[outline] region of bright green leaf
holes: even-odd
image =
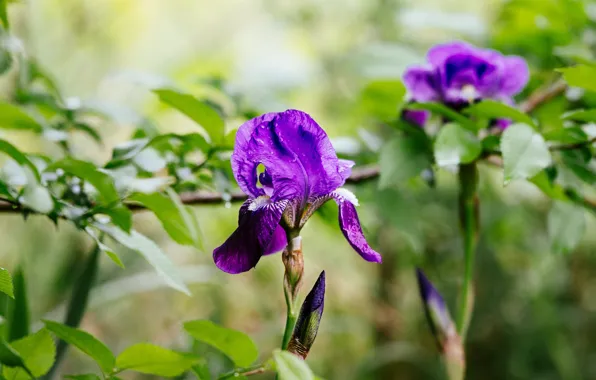
[[[452,121],[456,122],[466,129],[473,131],[477,131],[479,127],[476,123],[461,114],[442,104],[438,103],[431,102],[429,103],[413,103],[406,106],[406,108],[414,110],[427,110],[433,113],[441,115],[448,118]]]
[[[169,286],[190,296],[190,292],[180,277],[177,268],[155,243],[143,235],[132,229],[129,234],[114,226],[104,225],[97,223],[94,226],[108,235],[121,244],[129,248],[138,252],[150,263]]]
[[[446,166],[457,165],[461,163],[469,163],[475,160],[480,154],[482,150],[482,144],[475,135],[471,132],[454,123],[443,125],[439,132],[434,145],[435,160],[438,166]]]
[[[158,95],[161,101],[175,108],[196,122],[204,128],[209,136],[212,142],[217,144],[221,142],[224,136],[225,130],[225,125],[223,120],[215,109],[191,95],[178,92],[173,90],[162,89],[152,91]]]
[[[147,374],[169,377],[177,376],[190,369],[199,359],[147,343],[140,343],[127,348],[116,358],[116,365],[119,370],[128,369]]]
[[[209,370],[207,361],[205,359],[201,359],[199,362],[192,367],[192,371],[198,379],[199,380],[211,380],[211,375]]]
[[[581,127],[576,126],[572,127],[558,128],[544,133],[543,135],[546,141],[554,141],[559,142],[563,144],[573,144],[586,142],[588,140],[588,136]]]
[[[405,87],[400,80],[377,80],[367,84],[363,90],[361,96],[361,103],[364,111],[368,114],[373,115],[382,120],[390,120],[398,118],[406,91]]]
[[[11,343],[12,347],[18,352],[23,359],[26,366],[35,377],[39,377],[47,373],[53,365],[55,358],[55,349],[54,342],[48,330],[42,329],[36,333],[25,337],[17,341]],[[18,380],[25,379],[29,380],[30,378],[24,370],[20,368],[3,368],[3,373],[6,378]]]
[[[504,166],[504,174],[505,184],[515,179],[523,179],[535,176],[538,172],[551,164],[552,159],[543,137],[528,125],[519,123],[509,126],[504,132],[501,141],[501,151],[503,156]]]
[[[27,291],[25,275],[22,268],[18,267],[13,273],[14,299],[8,301],[7,316],[6,314],[7,324],[7,338],[9,342],[22,338],[29,334],[30,315],[29,310]]]
[[[431,158],[428,145],[428,142],[417,136],[407,135],[402,135],[394,138],[381,148],[379,159],[380,167],[380,171],[379,188],[385,188],[394,185],[399,185],[408,180],[419,175],[424,170],[431,166]]]
[[[1,20],[4,27],[4,29],[8,30],[10,26],[9,23],[8,17],[7,6],[8,0],[0,0],[0,22]]]
[[[278,375],[280,380],[314,380],[314,375],[304,360],[301,359],[295,355],[287,351],[277,350],[273,352],[273,357]]]
[[[569,200],[565,193],[565,189],[559,185],[554,183],[550,181],[546,172],[543,170],[537,174],[533,177],[528,180],[539,188],[543,193],[552,199],[557,200]]]
[[[555,202],[548,215],[548,229],[552,252],[559,254],[565,254],[571,252],[577,245],[580,241],[585,231],[586,226],[584,212],[583,208],[573,204],[565,202]]]
[[[78,375],[66,375],[65,378],[75,380],[101,380],[101,379],[98,375],[92,374],[82,374]]]
[[[116,202],[120,199],[115,187],[113,178],[109,175],[99,170],[92,163],[71,158],[66,158],[51,165],[47,170],[54,170],[59,168],[70,174],[80,178],[91,184],[98,192],[103,202],[108,203]]]
[[[516,122],[526,123],[526,124],[537,127],[531,117],[515,108],[503,103],[492,100],[484,100],[480,102],[472,105],[464,110],[463,112],[468,115],[490,119],[494,119],[501,118],[510,119]]]
[[[12,298],[14,298],[13,287],[13,283],[11,274],[4,268],[0,268],[0,292],[2,292],[6,294]]]
[[[579,87],[591,91],[596,91],[596,67],[588,65],[576,65],[576,66],[565,68],[563,68],[556,70],[562,73],[565,80],[570,86]]]
[[[34,119],[19,107],[9,103],[0,102],[0,128],[13,129],[28,129],[37,132],[42,132],[42,126]]]
[[[25,363],[18,351],[17,351],[11,346],[3,339],[0,339],[0,363],[8,367],[18,367],[25,368]]]
[[[185,331],[195,339],[208,344],[216,348],[225,354],[239,367],[248,367],[258,358],[258,351],[256,346],[252,340],[245,334],[239,331],[219,326],[208,320],[196,320],[187,322],[184,325]]]
[[[97,362],[104,373],[110,373],[113,371],[115,363],[115,359],[112,353],[106,345],[90,334],[79,329],[73,328],[53,321],[43,320],[44,323],[47,329],[54,333],[57,337],[78,348],[86,354],[93,358]]]
[[[200,247],[199,231],[195,229],[195,225],[192,219],[193,217],[181,202],[178,195],[172,190],[168,188],[167,195],[159,193],[146,194],[140,193],[133,194],[129,199],[140,203],[151,210],[161,222],[166,231],[173,240],[180,244]]]
[[[596,122],[596,109],[582,110],[576,110],[565,113],[562,115],[562,119],[566,120],[570,120],[584,122]]]
[[[21,166],[29,168],[37,181],[40,182],[40,176],[38,171],[35,165],[31,162],[27,156],[14,146],[5,140],[0,139],[0,150],[8,155]]]

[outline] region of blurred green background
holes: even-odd
[[[105,109],[115,121],[101,126],[104,148],[81,136],[74,146],[76,156],[103,162],[109,158],[110,147],[129,138],[133,128],[149,116],[161,131],[193,131],[194,123],[159,104],[149,89],[173,83],[193,93],[202,92],[201,79],[222,77],[228,90],[242,95],[246,106],[265,112],[296,108],[309,112],[328,132],[340,153],[354,157],[358,164],[376,163],[378,148],[392,132],[364,117],[358,106],[362,87],[372,79],[399,78],[406,65],[423,62],[426,49],[436,43],[459,39],[526,57],[534,73],[528,91],[556,77],[551,69],[569,64],[579,57],[592,58],[596,41],[596,3],[576,0],[414,0],[303,0],[26,0],[9,5],[14,34],[21,38],[28,54],[38,59],[68,95]],[[420,265],[447,299],[453,311],[464,265],[457,219],[457,191],[453,173],[439,171],[434,189],[417,180],[379,192],[376,181],[350,187],[360,199],[359,213],[370,243],[384,256],[383,266],[364,262],[347,244],[337,226],[335,205],[327,205],[304,228],[305,288],[310,288],[321,270],[327,271],[326,308],[319,335],[308,360],[315,373],[329,379],[442,379],[438,354],[423,315],[413,270]],[[531,184],[513,183],[504,189],[498,170],[482,166],[481,197],[482,231],[477,255],[475,308],[468,343],[468,379],[596,379],[596,237],[588,232],[577,250],[566,256],[550,253],[545,220],[551,203]],[[181,330],[181,322],[205,317],[248,333],[256,340],[264,356],[280,344],[285,310],[281,285],[283,269],[279,255],[264,258],[253,272],[233,276],[216,271],[210,253],[235,229],[238,205],[195,207],[205,241],[204,253],[173,243],[153,215],[136,214],[135,227],[159,243],[180,268],[194,295],[190,298],[163,285],[146,262],[134,252],[123,252],[124,271],[104,257],[98,282],[82,326],[118,352],[132,343],[145,341],[184,350],[192,344]],[[93,243],[65,222],[55,226],[44,218],[2,214],[0,218],[0,265],[11,268],[24,261],[33,319],[60,319],[74,279]],[[93,363],[74,349],[69,351],[60,373],[83,373],[92,369]],[[51,145],[14,132],[1,132],[26,151],[54,152]],[[542,121],[566,108],[569,101],[562,97],[537,112]],[[10,94],[10,74],[0,82],[3,93]],[[587,231],[594,231],[595,219],[589,214]],[[230,130],[243,121],[230,122]]]

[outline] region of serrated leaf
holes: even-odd
[[[552,158],[543,137],[529,126],[525,124],[518,123],[510,126],[504,131],[501,141],[501,151],[503,156],[504,166],[504,174],[505,184],[515,179],[523,179],[532,177],[551,164]]]
[[[173,240],[180,244],[187,245],[193,245],[197,247],[201,247],[199,236],[199,231],[196,229],[193,217],[180,201],[179,196],[170,188],[166,190],[167,194],[155,193],[150,194],[138,193],[131,195],[129,199],[140,203],[152,211],[160,221],[166,231]]]
[[[185,331],[195,339],[208,344],[218,349],[231,359],[237,367],[249,367],[258,357],[258,351],[256,346],[249,336],[239,331],[219,326],[208,320],[194,320],[196,321],[185,322],[184,327]]]
[[[551,248],[554,253],[561,254],[565,254],[571,252],[577,245],[580,241],[585,231],[585,218],[583,208],[570,203],[562,202],[555,202],[548,215],[548,231],[551,244]]]
[[[128,369],[147,374],[169,377],[177,376],[190,369],[198,360],[198,358],[176,352],[148,343],[140,343],[127,348],[116,358],[116,365],[119,370]]]
[[[159,89],[152,91],[159,96],[161,101],[175,108],[203,127],[209,136],[212,143],[221,144],[225,131],[225,125],[223,120],[215,109],[191,95],[178,92],[173,90],[165,89]]]
[[[104,373],[110,373],[113,371],[115,363],[115,359],[113,354],[105,344],[90,334],[79,329],[67,326],[57,322],[46,320],[42,320],[48,330],[54,333],[57,337],[78,348],[96,361]]]
[[[383,189],[392,185],[399,185],[408,180],[419,175],[424,170],[430,167],[432,161],[429,150],[428,142],[417,136],[406,135],[402,135],[394,138],[382,147],[379,156],[380,171],[379,188]]]
[[[435,161],[439,167],[457,165],[461,163],[469,163],[475,160],[480,154],[482,150],[482,144],[473,133],[465,129],[458,124],[450,123],[443,126],[440,130],[435,141],[434,147]]]
[[[55,348],[53,340],[47,329],[41,329],[36,333],[25,337],[17,341],[11,343],[11,345],[20,355],[23,359],[27,368],[35,377],[39,377],[47,373],[54,363],[55,353]],[[30,376],[21,368],[9,368],[5,367],[2,372],[6,378],[17,380],[29,380]]]
[[[279,380],[314,380],[314,375],[306,363],[306,362],[299,358],[295,355],[287,351],[275,350],[273,353],[273,357],[278,375]]]
[[[11,129],[28,129],[38,133],[42,132],[42,126],[34,119],[19,107],[9,103],[0,102],[0,128]]]
[[[118,202],[119,196],[115,187],[113,178],[104,172],[100,171],[96,166],[89,162],[78,160],[71,158],[66,158],[51,165],[47,170],[55,170],[59,168],[70,174],[80,178],[91,184],[98,192],[101,200],[105,203],[111,203]]]
[[[377,80],[368,83],[361,93],[361,102],[364,112],[377,117],[382,120],[389,120],[396,119],[399,115],[406,91],[406,89],[402,82],[398,80]]]
[[[592,109],[586,110],[580,109],[582,110],[576,110],[564,113],[561,117],[564,120],[570,120],[584,122],[596,122],[596,109]]]
[[[7,340],[10,342],[19,339],[28,335],[29,331],[30,318],[25,275],[22,268],[18,267],[13,274],[14,299],[8,301],[7,313],[6,317],[7,321]]]
[[[2,292],[14,299],[13,284],[11,275],[7,269],[3,268],[0,267],[0,292]]]
[[[464,128],[475,132],[481,127],[468,118],[463,115],[440,103],[435,103],[431,102],[429,103],[413,103],[406,106],[407,109],[418,110],[425,110],[430,111],[433,113],[441,115],[448,118],[451,121],[459,123]]]
[[[515,108],[503,103],[492,100],[484,100],[466,108],[463,112],[468,115],[490,119],[497,119],[499,118],[510,119],[516,122],[526,123],[531,126],[536,127],[535,123],[531,117]]]
[[[177,268],[155,243],[143,235],[132,229],[129,235],[117,227],[95,223],[94,226],[108,235],[121,244],[129,248],[138,252],[150,263],[169,286],[190,296],[190,292],[180,277]]]
[[[571,86],[578,87],[591,91],[596,91],[596,67],[589,65],[577,65],[572,67],[557,69],[557,71],[561,72],[566,82]]]

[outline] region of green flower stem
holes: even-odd
[[[282,343],[281,348],[284,350],[286,350],[289,344],[293,331],[297,317],[296,308],[296,299],[292,299],[291,294],[287,291],[287,287],[284,286],[284,291],[286,303],[287,312],[286,321]]]
[[[472,286],[475,252],[478,239],[479,225],[478,215],[479,205],[477,190],[478,186],[478,170],[475,162],[460,165],[459,172],[459,178],[460,192],[459,197],[460,223],[464,246],[464,256],[465,264],[463,285],[461,291],[459,313],[457,319],[457,330],[463,340],[465,340],[465,336],[472,310]]]
[[[220,376],[217,380],[222,380],[236,378],[240,376],[250,376],[260,374],[268,370],[267,365],[260,365],[252,367],[235,370]]]
[[[302,251],[302,242],[300,236],[293,236],[289,233],[288,238],[288,244],[282,255],[282,259],[285,267],[284,282],[284,293],[287,312],[286,321],[281,348],[286,351],[292,335],[297,317],[297,295],[302,283],[302,278],[304,265]]]

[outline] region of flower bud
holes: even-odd
[[[282,254],[282,259],[285,268],[284,285],[286,294],[289,295],[292,302],[295,300],[302,283],[302,279],[304,268],[304,263],[302,251],[302,240],[300,236],[296,236],[289,241],[287,246]]]
[[[324,307],[325,285],[325,272],[323,271],[319,276],[315,284],[310,292],[307,296],[302,306],[291,338],[288,347],[288,351],[293,353],[305,360],[315,340],[318,330]]]
[[[423,273],[420,269],[417,269],[417,276],[420,293],[428,323],[437,343],[438,347],[444,358],[450,380],[458,380],[463,379],[465,368],[465,357],[462,343],[446,305],[441,295]]]

